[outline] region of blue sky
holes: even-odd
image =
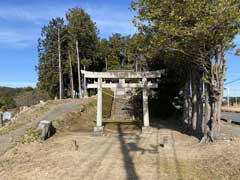
[[[66,11],[70,8],[77,6],[84,8],[91,16],[96,23],[100,33],[100,37],[107,37],[116,32],[126,35],[135,33],[136,29],[131,23],[134,13],[130,8],[131,0],[43,0],[39,1],[31,0],[7,0],[3,1],[0,1],[0,86],[22,87],[23,86],[34,86],[37,81],[37,74],[34,67],[37,65],[37,40],[40,35],[41,29],[43,25],[47,24],[50,19],[58,16],[63,17]],[[227,82],[240,78],[240,58],[233,55],[233,50],[226,53],[228,61]],[[230,88],[231,95],[238,94],[240,97],[240,81],[226,86]],[[240,36],[235,39],[235,43],[240,45]]]
[[[133,11],[130,10],[130,0],[120,0],[122,1],[114,0],[43,0],[39,1],[31,0],[8,0],[4,1],[0,1],[0,86],[20,87],[23,86],[34,86],[37,81],[37,74],[34,67],[37,65],[37,39],[39,38],[42,26],[48,23],[51,18],[60,17],[64,17],[66,11],[70,8],[79,6],[85,9],[91,16],[94,22],[96,23],[100,33],[100,37],[108,37],[113,33],[120,33],[125,35],[136,33],[136,28],[132,25],[131,21],[133,17]]]

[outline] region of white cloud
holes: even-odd
[[[4,30],[0,30],[0,45],[15,47],[25,47],[31,45],[32,42],[35,41],[35,37],[34,37],[30,34],[26,32],[17,32],[10,29],[6,29]]]
[[[87,4],[85,8],[87,12],[91,15],[92,19],[96,22],[97,26],[100,30],[100,33],[106,34],[110,34],[118,32],[118,33],[127,34],[132,34],[134,33],[138,30],[133,26],[132,21],[134,14],[134,13],[129,10],[130,9],[121,10],[117,7],[103,6],[99,7]]]
[[[2,6],[0,8],[0,19],[4,19],[5,25],[1,24],[0,35],[0,45],[5,45],[15,47],[23,47],[30,46],[36,43],[37,39],[40,34],[41,27],[47,23],[51,19],[59,16],[64,17],[66,11],[71,8],[76,6],[72,4],[63,4],[54,6],[53,4],[49,5],[44,4],[42,5],[30,5],[28,6],[10,6],[6,7]],[[133,13],[129,12],[129,9],[122,10],[116,9],[119,7],[105,6],[107,5],[97,6],[93,4],[88,4],[84,2],[81,7],[83,7],[90,15],[100,31],[100,35],[106,37],[113,33],[132,34],[136,32],[136,28],[132,25],[131,21],[133,17]],[[20,32],[16,27],[15,24],[22,24],[22,28]],[[8,27],[3,27],[6,25]]]
[[[0,18],[7,20],[24,21],[28,21],[32,22],[36,24],[40,24],[48,20],[57,16],[64,16],[64,10],[61,8],[57,9],[57,11],[51,9],[55,8],[53,7],[41,7],[43,8],[37,7],[0,7]]]

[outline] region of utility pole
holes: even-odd
[[[79,92],[79,98],[82,98],[82,94],[81,83],[81,79],[80,64],[79,53],[78,40],[76,40],[76,46],[77,56],[78,70],[78,78]]]
[[[88,96],[87,93],[87,84],[85,74],[83,79],[84,93],[84,97]],[[84,71],[86,71],[86,65],[84,65]]]
[[[63,88],[62,87],[63,83],[62,85],[62,72],[61,57],[61,48],[60,33],[60,27],[58,27],[58,51],[59,65],[59,98],[61,101],[62,97],[62,93],[63,95],[62,90]]]
[[[227,98],[228,108],[230,106],[230,102],[229,98],[230,88],[227,88]]]
[[[74,100],[74,84],[73,75],[72,66],[72,62],[70,52],[69,53],[69,58],[70,72],[70,76],[71,90],[71,95]]]

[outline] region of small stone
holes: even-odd
[[[80,112],[84,112],[86,109],[86,107],[82,105],[80,107]]]
[[[225,140],[225,142],[229,144],[230,142],[230,140]]]
[[[47,102],[45,102],[41,100],[40,99],[40,104],[43,105],[47,104],[45,103]]]
[[[51,137],[56,131],[56,130],[53,126],[51,121],[43,120],[44,121],[40,121],[40,122],[37,129],[41,131],[41,139],[45,140]]]

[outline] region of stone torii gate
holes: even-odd
[[[97,95],[97,113],[96,126],[94,129],[94,133],[97,134],[102,134],[103,130],[102,119],[102,88],[143,88],[143,94],[142,92],[143,100],[143,121],[144,127],[142,128],[146,128],[150,126],[149,117],[148,96],[148,89],[153,88],[158,88],[158,84],[154,83],[148,82],[148,78],[154,79],[155,78],[160,78],[161,76],[165,71],[163,70],[156,71],[138,72],[124,72],[126,71],[120,72],[93,72],[81,70],[81,73],[85,75],[83,76],[86,78],[98,79],[98,83],[88,84],[87,87],[89,89],[94,89],[94,88],[98,90]],[[142,81],[138,83],[125,83],[125,81],[121,81],[120,83],[107,83],[103,82],[103,79],[142,79]]]

